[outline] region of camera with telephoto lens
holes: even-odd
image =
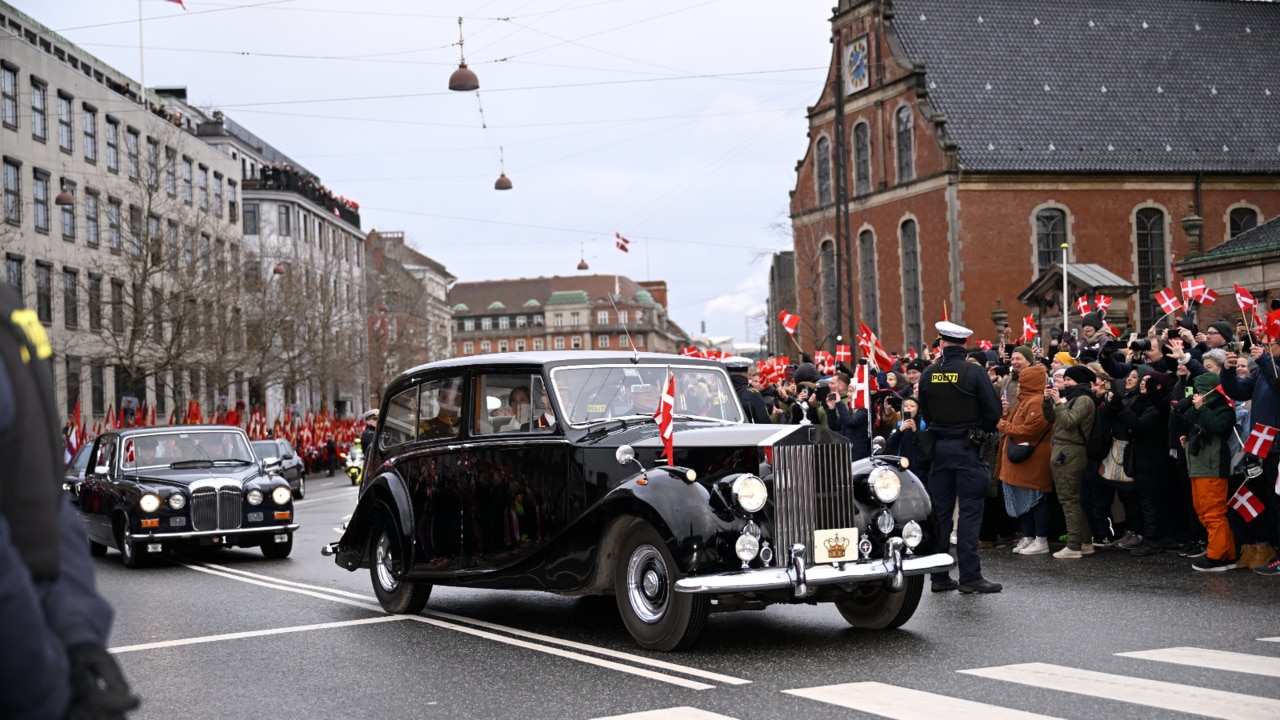
[[[1142,339],[1132,340],[1129,344],[1129,349],[1136,352],[1145,352],[1151,349],[1151,341],[1146,338],[1140,338]]]

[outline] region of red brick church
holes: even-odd
[[[1175,263],[1211,248],[1280,213],[1280,4],[1221,0],[840,0],[831,21],[832,61],[826,84],[809,114],[808,143],[791,196],[797,307],[802,345],[830,347],[865,322],[895,351],[931,341],[945,304],[951,319],[974,328],[977,338],[992,337],[1001,310],[1018,329],[1022,315],[1061,316],[1061,279],[1033,301],[1028,293],[1038,279],[1058,274],[1065,250],[1072,297],[1089,290],[1088,273],[1073,274],[1075,264],[1132,287],[1109,310],[1113,324],[1141,325],[1160,316],[1151,294],[1179,282]]]

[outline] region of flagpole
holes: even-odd
[[[1064,242],[1061,245],[1063,258],[1062,262],[1063,284],[1062,298],[1060,304],[1063,312],[1062,325],[1062,342],[1066,343],[1069,330],[1069,313],[1067,304],[1068,300],[1068,271],[1067,267],[1068,247],[1068,243]]]
[[[143,27],[142,0],[138,0],[138,18],[139,40],[139,49],[140,71],[139,78],[140,82],[139,95],[140,102],[144,107],[146,106],[145,87],[145,67],[144,50]]]

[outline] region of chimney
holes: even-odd
[[[659,281],[637,281],[638,285],[649,292],[653,299],[665,309],[669,309],[668,304],[667,285],[665,281],[657,280]]]

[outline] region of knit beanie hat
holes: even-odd
[[[1070,354],[1069,352],[1063,351],[1055,354],[1054,357],[1058,362],[1065,366],[1072,366],[1077,364]]]
[[[1025,345],[1021,345],[1016,347],[1013,352],[1023,356],[1029,364],[1033,364],[1035,360],[1033,351],[1031,347]]]
[[[1095,373],[1087,367],[1078,365],[1074,365],[1065,369],[1064,375],[1080,385],[1087,385],[1093,383],[1096,378]]]
[[[1090,327],[1101,330],[1103,323],[1100,313],[1095,312],[1091,312],[1084,315],[1082,321],[1082,326]]]
[[[1210,324],[1209,327],[1214,329],[1225,339],[1229,341],[1234,338],[1234,328],[1231,323],[1224,320],[1220,320]]]

